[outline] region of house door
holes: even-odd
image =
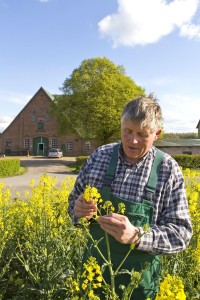
[[[38,156],[36,155],[43,156],[47,156],[48,154],[49,142],[48,138],[44,137],[37,137],[33,139],[33,155]]]
[[[44,143],[38,143],[38,146],[37,155],[44,155]]]

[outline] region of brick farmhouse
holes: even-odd
[[[0,153],[7,155],[24,155],[43,156],[47,156],[49,148],[58,148],[62,149],[64,155],[68,156],[88,155],[96,148],[95,141],[86,141],[77,135],[73,135],[60,136],[57,132],[57,121],[50,113],[50,106],[52,105],[53,97],[51,94],[41,87],[10,124],[0,135]]]

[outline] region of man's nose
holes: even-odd
[[[135,135],[131,135],[130,139],[132,143],[135,143],[133,144],[138,143],[138,137]]]

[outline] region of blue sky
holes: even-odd
[[[139,85],[146,89],[147,94],[153,91],[159,100],[163,110],[165,132],[197,132],[196,126],[200,118],[200,0],[112,0],[0,0],[0,132],[7,127],[13,119],[38,90],[41,86],[53,94],[59,93],[65,79],[70,76],[74,69],[78,67],[84,59],[100,57],[106,57],[117,65],[123,65],[127,74]]]

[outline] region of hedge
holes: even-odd
[[[0,177],[3,177],[10,176],[14,175],[18,173],[20,168],[20,160],[18,159],[8,159],[2,158],[4,159],[0,159]]]
[[[200,169],[200,155],[196,155],[182,154],[175,154],[177,155],[172,155],[172,157],[176,160],[178,164],[184,168]]]
[[[184,168],[187,168],[200,169],[200,155],[196,155],[182,154],[176,154],[171,156],[176,160],[178,164]],[[80,171],[80,170],[86,161],[88,157],[89,156],[80,156],[76,158],[76,170],[77,172]]]
[[[76,170],[77,172],[80,171],[80,170],[86,161],[88,157],[89,156],[78,156],[76,159]]]

